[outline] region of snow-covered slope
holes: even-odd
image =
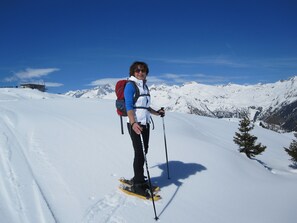
[[[118,189],[118,177],[131,177],[133,153],[129,136],[120,134],[120,124],[114,108],[114,100],[76,98],[49,94],[27,89],[0,89],[0,222],[10,223],[55,222],[65,223],[84,222],[154,222],[154,215],[151,202],[124,195]],[[261,143],[267,146],[265,153],[257,158],[259,162],[247,158],[238,152],[237,147],[232,140],[235,132],[238,128],[238,119],[215,119],[172,112],[167,112],[165,120],[171,180],[167,179],[162,122],[161,118],[155,118],[155,128],[152,132],[148,157],[149,169],[152,180],[160,186],[163,199],[155,203],[160,222],[243,223],[280,223],[294,223],[296,219],[297,193],[296,189],[297,179],[296,170],[291,169],[289,158],[283,148],[289,145],[293,138],[293,134],[281,134],[255,126],[253,132]]]
[[[285,107],[297,101],[297,76],[287,80],[269,84],[245,85],[238,85],[234,84],[222,85],[217,86],[200,84],[193,82],[187,83],[181,86],[154,85],[150,87],[153,100],[154,106],[158,107],[162,106],[171,111],[202,115],[212,117],[222,117],[226,118],[237,117],[242,117],[243,113],[247,113],[252,120],[263,120],[275,124],[281,125],[288,130],[296,130],[287,124],[297,121],[297,114],[289,119],[286,117],[291,113],[296,113],[296,111]],[[115,86],[109,85],[103,85],[90,90],[68,92],[67,95],[71,95],[76,97],[105,98],[115,98],[113,90]],[[272,116],[277,117],[274,115],[278,113],[277,118],[271,119]],[[288,112],[278,112],[288,110]]]

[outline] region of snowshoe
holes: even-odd
[[[152,200],[152,198],[150,190],[148,188],[144,189],[146,188],[139,189],[141,188],[135,188],[135,186],[126,186],[128,185],[121,184],[119,187],[120,190],[125,193],[129,195],[137,197],[141,199],[148,200]],[[154,201],[157,201],[161,199],[161,196],[156,194],[153,195]]]
[[[122,178],[119,179],[120,183],[124,184],[124,185],[132,187],[134,182],[133,183],[133,178],[131,179],[130,180],[122,177]],[[160,191],[161,190],[159,186],[155,185],[152,185],[153,192],[156,193]],[[147,182],[146,183],[149,187],[149,183]]]

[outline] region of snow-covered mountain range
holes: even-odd
[[[297,80],[297,76],[289,79],[267,84],[245,85],[230,84],[226,85],[207,85],[194,82],[186,83],[181,86],[155,85],[151,85],[150,88],[153,104],[156,108],[163,107],[170,111],[201,115],[211,117],[225,118],[240,117],[247,113],[253,121],[260,120],[268,125],[277,125],[288,131],[297,131]],[[93,89],[74,91],[69,92],[65,94],[75,97],[83,97],[109,99],[115,99],[114,88],[113,84],[106,84]]]
[[[125,130],[125,135],[121,135],[118,117],[114,110],[114,100],[79,99],[22,88],[2,88],[0,92],[0,223],[7,223],[160,223],[281,223],[295,223],[297,218],[296,208],[297,204],[297,169],[293,168],[289,155],[284,150],[295,138],[292,133],[279,133],[256,126],[251,133],[258,137],[257,141],[268,147],[263,154],[252,160],[238,151],[238,147],[233,141],[233,137],[239,126],[239,119],[218,119],[167,111],[165,118],[155,117],[155,128],[151,133],[149,151],[147,155],[148,167],[152,182],[161,188],[160,195],[162,199],[156,202],[156,214],[160,220],[155,222],[152,202],[126,195],[119,190],[119,177],[133,177],[133,149],[129,135]],[[168,179],[165,156],[163,123],[165,123],[168,149],[168,164],[170,171],[170,179]]]

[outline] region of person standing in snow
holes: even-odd
[[[151,114],[163,117],[166,115],[164,109],[155,110],[150,107],[150,97],[149,90],[146,84],[146,80],[149,70],[147,63],[136,61],[130,67],[130,76],[129,81],[126,86],[124,92],[125,101],[128,119],[127,127],[131,138],[134,150],[134,159],[133,164],[134,176],[132,179],[133,185],[132,187],[135,193],[143,194],[148,187],[148,184],[144,176],[144,157],[140,134],[142,135],[145,149],[145,152],[147,155],[149,144],[150,124]],[[131,81],[135,83],[139,90],[139,96],[135,103],[134,101],[134,96],[136,93],[135,85]]]

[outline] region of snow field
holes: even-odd
[[[118,177],[132,177],[133,152],[128,134],[125,127],[125,135],[121,135],[119,119],[115,111],[113,100],[84,99],[76,99],[59,95],[54,95],[26,89],[0,89],[0,210],[0,218],[9,223],[28,222],[85,222],[155,222],[151,202],[124,195],[118,189]],[[154,116],[155,130],[151,130],[150,149],[147,157],[152,181],[160,185],[162,200],[156,202],[157,213],[161,222],[201,222],[205,223],[222,222],[247,222],[294,223],[297,217],[295,210],[297,199],[296,185],[297,181],[296,172],[289,167],[290,161],[282,147],[288,146],[293,138],[293,134],[280,134],[256,126],[253,132],[261,143],[268,146],[264,154],[256,157],[257,160],[250,160],[242,154],[238,153],[237,146],[232,142],[234,134],[238,127],[238,120],[218,119],[168,112],[164,120],[165,122],[171,179],[167,180],[167,175],[163,133],[162,119]]]

